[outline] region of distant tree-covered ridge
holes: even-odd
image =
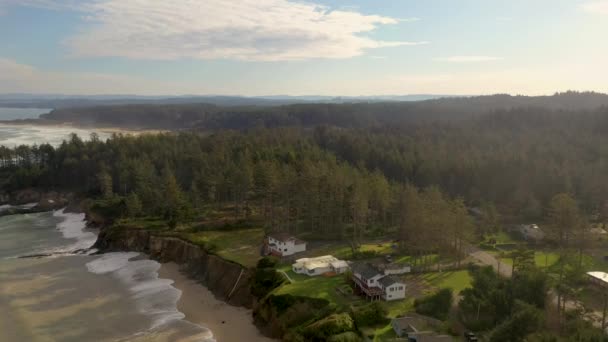
[[[220,106],[201,103],[186,104],[182,103],[166,104],[132,104],[61,108],[40,117],[51,122],[69,122],[84,125],[93,125],[156,129],[197,129],[211,131],[226,129],[249,129],[259,127],[311,127],[322,125],[350,128],[403,127],[433,122],[464,120],[487,115],[497,111],[509,111],[515,108],[536,108],[553,111],[583,111],[594,110],[608,105],[608,95],[593,93],[581,93],[570,92],[547,96],[535,97],[500,95],[474,97],[450,98],[408,102],[387,102],[319,103],[295,104],[279,106]]]

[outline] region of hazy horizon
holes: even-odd
[[[370,2],[362,0],[241,0],[228,3],[220,0],[197,1],[185,0],[172,2],[121,0],[0,0],[0,38],[4,42],[0,58],[0,93],[15,93],[88,95],[123,94],[165,96],[185,95],[270,96],[285,94],[292,96],[380,96],[384,94],[447,94],[461,96],[499,94],[548,95],[569,90],[608,92],[608,68],[602,67],[608,55],[608,46],[602,43],[608,28],[608,0],[508,1],[463,0],[455,3],[438,0],[397,2],[386,0]]]

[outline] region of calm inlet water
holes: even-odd
[[[10,108],[0,107],[0,120],[6,120],[27,119],[31,119],[38,118],[42,114],[50,113],[51,109],[31,108]]]
[[[157,278],[160,264],[135,253],[112,253],[101,255],[73,254],[77,250],[90,247],[96,239],[96,233],[85,228],[84,215],[56,212],[0,217],[0,342],[45,341],[213,341],[212,333],[207,329],[183,320],[184,315],[175,308],[181,292],[173,287],[171,280]],[[52,254],[43,258],[18,258],[34,254]]]

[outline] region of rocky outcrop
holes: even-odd
[[[238,264],[209,253],[200,247],[191,243],[175,237],[161,236],[142,230],[125,230],[118,228],[102,230],[94,247],[98,248],[103,251],[135,251],[148,254],[152,258],[161,262],[174,262],[180,265],[183,271],[191,278],[201,282],[205,286],[218,298],[232,305],[250,308],[254,305],[255,299],[250,290],[251,271]]]

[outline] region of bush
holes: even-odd
[[[371,250],[369,251],[356,251],[353,256],[353,259],[357,260],[370,259],[380,256],[380,254],[376,251]]]
[[[382,305],[378,302],[375,302],[364,306],[358,307],[352,309],[352,315],[358,327],[370,326],[387,322],[386,311]]]
[[[261,259],[258,262],[256,267],[259,269],[266,268],[273,268],[277,265],[278,261],[278,259],[273,257],[265,257]]]
[[[453,294],[452,289],[443,289],[438,292],[432,295],[416,300],[414,304],[417,313],[433,317],[439,319],[443,321],[447,319],[453,302]]]
[[[311,324],[304,329],[304,335],[308,341],[327,341],[330,337],[347,332],[351,332],[355,331],[355,325],[353,320],[349,314],[345,313],[334,314]]]
[[[319,310],[324,308],[329,305],[329,301],[323,299],[307,297],[300,297],[287,294],[285,295],[273,295],[269,296],[268,300],[271,305],[278,313],[282,313],[291,307],[299,303],[307,303],[311,308],[315,310]]]
[[[285,280],[284,276],[276,271],[273,267],[277,263],[268,258],[264,258],[259,261],[254,273],[251,285],[251,293],[258,298],[264,297],[274,289],[281,285]]]
[[[328,340],[328,342],[360,342],[361,340],[360,336],[359,336],[354,332],[346,332],[340,334],[331,336]]]

